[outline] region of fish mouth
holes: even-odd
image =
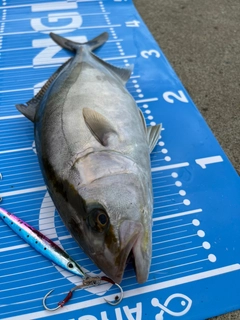
[[[117,283],[121,283],[125,268],[128,262],[132,262],[135,270],[136,276],[138,283],[143,283],[147,280],[149,271],[149,260],[148,255],[149,254],[145,255],[142,249],[142,241],[144,233],[144,229],[142,224],[135,221],[128,220],[121,223],[119,233],[121,246],[120,253],[116,259],[115,268],[113,268],[111,274],[111,278]]]

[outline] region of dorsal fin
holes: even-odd
[[[70,63],[73,58],[70,58],[54,72],[41,89],[32,99],[27,102],[28,106],[30,103],[34,103],[35,101],[39,103],[42,99],[47,90],[53,82],[57,77],[62,70]]]
[[[101,114],[94,110],[89,108],[83,108],[83,116],[86,124],[90,131],[97,141],[101,143],[103,146],[107,146],[112,142],[118,137],[117,133],[114,127],[108,119]]]
[[[53,82],[57,77],[62,70],[69,64],[72,59],[73,58],[70,58],[61,66],[56,70],[44,85],[41,89],[32,99],[27,102],[26,101],[26,105],[22,104],[17,104],[16,107],[20,112],[30,120],[33,122],[34,122],[35,115],[38,107],[41,101],[47,90]]]
[[[104,61],[91,52],[91,54],[94,58],[108,69],[114,73],[114,74],[118,76],[118,77],[125,85],[126,83],[129,79],[132,73],[133,69],[133,67],[135,66],[131,65],[127,68],[122,68],[114,66]]]
[[[147,127],[147,136],[150,152],[151,153],[156,145],[159,138],[162,126],[163,125],[160,124],[156,125]]]

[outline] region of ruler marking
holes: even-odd
[[[189,163],[187,162],[182,162],[184,163],[180,163],[171,165],[156,167],[152,168],[151,171],[154,172],[165,170],[173,169],[178,168],[189,166]]]
[[[169,219],[182,216],[198,213],[202,212],[202,209],[195,209],[197,210],[192,210],[178,213],[164,216],[155,218],[153,218],[153,221],[157,221]]]
[[[10,196],[23,194],[35,192],[47,190],[46,186],[42,186],[40,187],[30,188],[19,190],[7,192],[1,193],[1,197],[6,197]]]
[[[160,99],[156,98],[148,98],[150,99],[146,99],[136,100],[136,103],[141,103],[150,102],[157,101]]]

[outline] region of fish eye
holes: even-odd
[[[74,267],[74,264],[72,262],[68,262],[67,266],[71,269],[75,268]]]
[[[93,229],[98,232],[103,232],[106,228],[108,226],[109,218],[106,212],[102,209],[93,209],[90,213],[88,217],[88,223],[91,227]]]
[[[105,226],[106,225],[108,221],[108,217],[106,213],[102,211],[98,210],[101,212],[99,212],[97,217],[97,221],[101,226]]]

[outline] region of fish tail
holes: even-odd
[[[105,32],[96,37],[88,42],[82,43],[75,42],[66,38],[60,36],[51,32],[50,35],[50,36],[54,42],[55,42],[62,47],[71,51],[75,52],[82,46],[87,46],[92,51],[104,44],[108,39],[109,36],[107,32]]]

